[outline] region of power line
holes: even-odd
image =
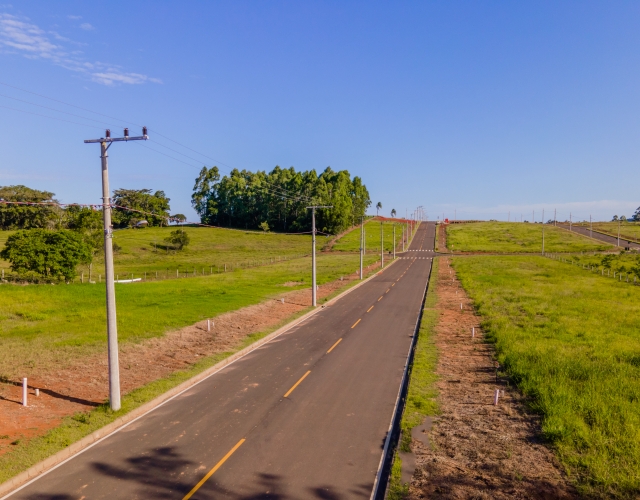
[[[90,125],[76,122],[55,117],[45,115],[38,113],[22,110],[18,108],[15,108],[7,106],[0,105],[0,108],[2,108],[20,112],[27,114],[43,117],[50,119],[59,121],[83,126],[98,129],[102,129],[102,127],[98,127],[94,125]]]
[[[0,81],[0,85],[2,85],[68,106],[128,124],[140,125],[85,108],[78,106],[34,92]],[[203,153],[197,151],[168,137],[154,129],[149,130],[169,141],[212,161],[231,169],[235,168]],[[310,197],[302,195],[297,197],[288,196],[286,190],[265,180],[261,181],[279,191],[279,193],[271,191],[272,194],[286,198],[295,201],[303,200],[308,201],[313,201]],[[65,114],[100,123],[111,125],[101,121],[66,112],[24,100],[0,94],[4,97]],[[174,152],[195,161],[200,161],[181,152],[163,145],[156,141],[153,142]],[[26,113],[44,117],[61,121],[66,121],[61,119],[8,107],[6,109],[12,109]],[[191,165],[190,164],[165,154],[163,155],[187,165]],[[66,120],[69,123],[75,123],[81,125],[85,125],[74,122]],[[161,151],[153,150],[161,154]]]

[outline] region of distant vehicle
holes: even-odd
[[[138,221],[135,225],[136,228],[143,228],[148,226],[148,221],[144,220],[140,220],[142,221]]]

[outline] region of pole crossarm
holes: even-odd
[[[106,142],[110,143],[115,142],[125,142],[139,140],[148,140],[149,138],[147,134],[142,136],[129,137],[115,138],[106,138],[94,139],[84,140],[84,143],[99,143]]]

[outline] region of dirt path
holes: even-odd
[[[123,393],[127,393],[134,389],[195,363],[199,358],[231,350],[237,348],[249,334],[260,332],[277,325],[311,305],[310,289],[285,292],[281,295],[285,300],[284,304],[279,300],[270,300],[215,317],[213,331],[207,332],[206,320],[162,336],[137,343],[122,344],[119,350],[121,387]],[[1,380],[0,385],[0,455],[10,450],[13,442],[41,435],[57,425],[65,417],[79,412],[88,411],[108,399],[107,356],[106,345],[103,353],[82,358],[59,370],[40,373],[35,369],[29,379],[29,407],[21,406],[21,380]],[[318,298],[322,299],[343,288],[358,276],[354,273],[342,279],[319,286]],[[365,273],[379,267],[378,262],[368,267]],[[35,398],[34,391],[36,387],[40,389],[40,396]]]
[[[442,415],[437,418],[429,435],[430,447],[413,440],[412,447],[417,456],[417,468],[410,487],[410,498],[479,499],[560,499],[577,498],[576,492],[560,469],[552,452],[540,442],[539,420],[527,413],[518,392],[503,381],[496,381],[496,365],[493,359],[493,346],[483,342],[483,335],[479,327],[479,317],[474,314],[470,301],[449,266],[449,259],[443,258],[439,267],[438,301],[439,319],[436,328],[436,343],[439,354],[437,372],[440,379],[437,384]],[[493,403],[495,389],[503,391],[496,407]],[[475,327],[475,338],[471,337],[471,327]]]

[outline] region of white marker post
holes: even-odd
[[[472,327],[472,338],[476,337],[475,336],[475,327]]]
[[[27,377],[23,378],[22,395],[22,405],[25,407],[29,406],[28,405],[27,396],[28,396],[28,392]]]
[[[500,390],[498,389],[495,390],[494,399],[494,405],[498,405],[499,398],[500,394]]]

